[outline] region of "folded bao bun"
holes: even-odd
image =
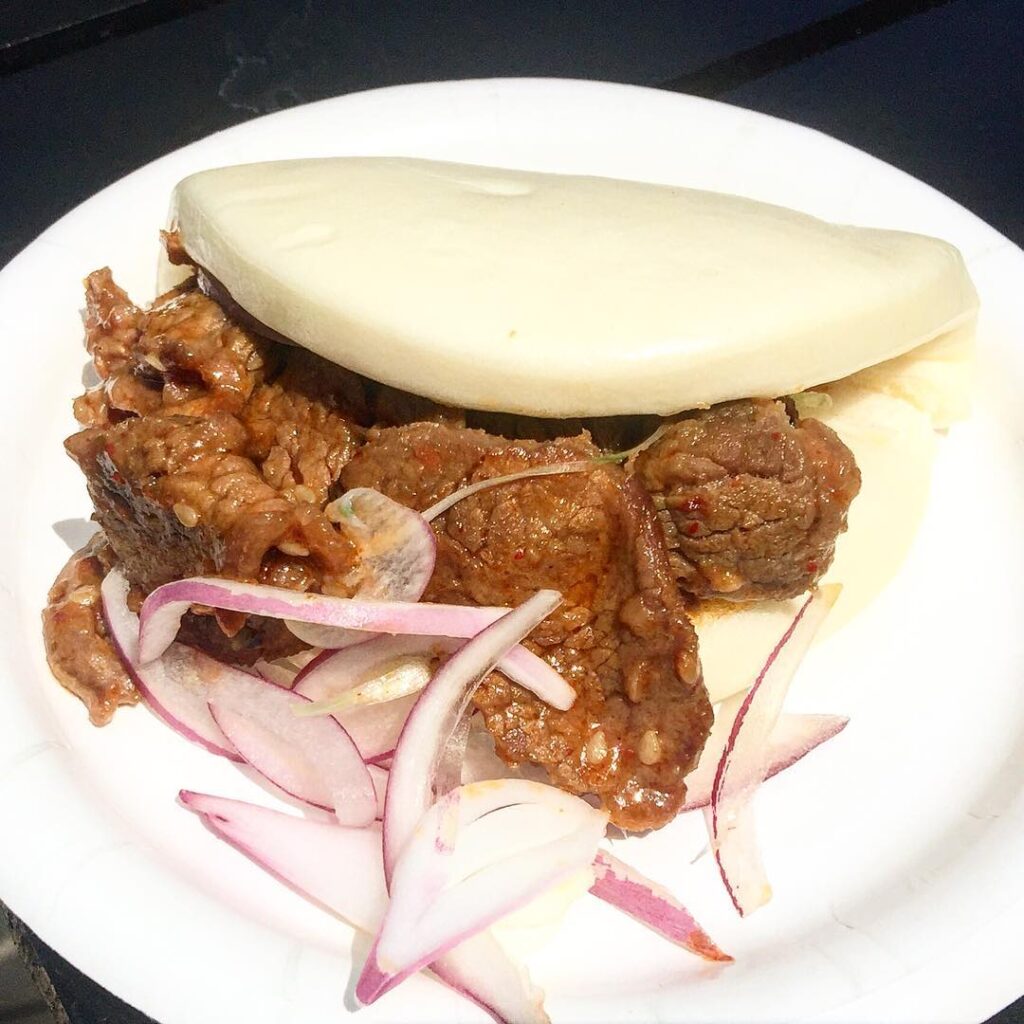
[[[289,161],[214,169],[188,177],[175,190],[172,213],[185,249],[251,316],[290,340],[363,375],[446,404],[550,418],[649,413],[666,415],[731,399],[779,396],[841,378],[935,339],[973,316],[978,300],[957,249],[944,242],[915,234],[831,225],[800,213],[738,197],[668,186],[396,158],[371,157]]]
[[[811,216],[738,197],[659,185],[395,158],[338,158],[235,166],[187,177],[176,189],[170,218],[187,252],[245,312],[278,334],[372,379],[454,406],[543,417],[671,414],[731,399],[794,395],[801,412],[827,422],[854,452],[864,480],[826,580],[845,586],[825,633],[846,622],[878,593],[904,560],[927,502],[936,431],[966,414],[977,297],[958,251],[946,242],[915,234],[828,224]],[[796,600],[741,605],[712,602],[695,610],[704,674],[713,701],[746,687],[800,603]]]

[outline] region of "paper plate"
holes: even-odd
[[[740,193],[841,221],[922,231],[949,239],[962,249],[982,298],[979,399],[972,419],[953,428],[941,446],[929,510],[911,555],[895,579],[870,607],[811,654],[797,698],[809,709],[848,714],[853,720],[843,736],[767,786],[759,801],[760,828],[775,900],[751,919],[737,919],[706,855],[701,821],[682,819],[657,834],[616,844],[616,852],[677,891],[737,963],[712,970],[590,898],[576,902],[555,937],[529,960],[555,1024],[577,1021],[979,1021],[1024,992],[1018,925],[1024,906],[1024,536],[1024,346],[1024,254],[978,219],[924,184],[837,141],[785,122],[704,100],[619,85],[551,80],[497,80],[419,85],[351,95],[257,119],[170,154],[98,194],[50,228],[0,274],[0,326],[11,371],[3,405],[0,607],[4,642],[0,675],[0,899],[79,969],[164,1024],[327,1022],[351,1013],[352,967],[367,943],[220,843],[174,801],[180,787],[271,801],[235,768],[178,739],[143,708],[123,709],[107,729],[91,728],[80,704],[53,681],[44,662],[39,616],[48,586],[70,551],[88,534],[90,507],[81,476],[60,445],[74,427],[69,405],[82,383],[81,277],[106,264],[137,301],[153,297],[159,228],[173,183],[190,172],[225,163],[316,155],[395,154],[661,181]],[[417,978],[359,1014],[364,1022],[482,1020],[479,1012],[427,978]]]

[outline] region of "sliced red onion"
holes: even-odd
[[[285,660],[275,661],[268,661],[264,659],[259,659],[252,666],[253,670],[262,678],[276,685],[291,690],[300,668],[289,664]]]
[[[561,595],[554,591],[542,590],[475,636],[458,651],[441,667],[421,694],[407,719],[394,754],[389,782],[384,835],[385,875],[389,878],[402,846],[434,800],[434,776],[442,753],[479,684],[505,654],[548,616],[561,603]]]
[[[497,661],[553,611],[562,598],[554,591],[542,591],[479,633],[446,662],[423,691],[407,719],[392,760],[385,805],[383,856],[386,880],[391,878],[398,854],[433,801],[435,773],[438,760],[481,680],[493,669]],[[542,997],[522,968],[514,964],[489,932],[481,932],[434,961],[431,968],[446,982],[460,988],[498,1021],[513,1024],[540,1024],[547,1021]]]
[[[485,479],[468,484],[432,505],[421,514],[424,521],[431,521],[464,499],[484,490],[530,478],[584,472],[602,464],[625,462],[654,444],[669,428],[669,424],[663,424],[641,443],[623,451],[603,453],[590,459],[536,466],[509,474]]]
[[[295,710],[309,702],[301,695],[264,682],[256,682],[250,687],[220,686],[210,699],[210,709],[216,722],[232,744],[252,767],[282,790],[303,801],[333,811],[342,824],[357,827],[368,825],[377,816],[377,803],[372,780],[357,748],[340,723],[330,717],[299,717]]]
[[[335,716],[349,732],[367,763],[382,764],[390,760],[408,715],[418,698],[418,693],[408,697],[386,703],[357,708]]]
[[[315,702],[325,702],[383,664],[387,664],[407,647],[419,650],[420,638],[380,636],[355,646],[337,651],[325,651],[315,659],[295,678],[294,690]],[[352,738],[366,762],[375,763],[391,757],[408,714],[418,697],[418,692],[405,697],[370,705],[353,707],[333,714]]]
[[[770,737],[765,781],[796,763],[821,744],[839,734],[849,722],[847,717],[824,714],[802,714],[782,713]],[[687,794],[680,813],[705,807],[710,803],[712,790],[720,759],[737,714],[745,698],[745,694],[739,694],[721,703],[716,714],[715,721],[697,766],[686,778]]]
[[[417,636],[471,638],[507,613],[508,609],[435,604],[367,601],[306,593],[212,577],[196,577],[167,584],[154,590],[142,605],[139,656],[143,664],[160,656],[173,641],[183,615],[194,604],[281,619],[295,619],[374,633],[411,634]],[[502,660],[502,670],[508,677],[561,711],[571,707],[576,695],[571,686],[545,661],[519,646]]]
[[[601,457],[604,461],[627,462],[652,446],[674,426],[670,423],[663,423],[651,433],[652,434],[642,441],[628,449]]]
[[[337,651],[325,651],[315,659],[295,678],[295,689],[319,703],[350,689],[354,683],[401,658],[429,657],[451,653],[461,646],[462,637],[408,634],[396,636],[380,636]],[[567,710],[575,702],[576,692],[549,664],[518,644],[499,661],[498,668],[504,675],[559,710]],[[478,631],[488,625],[481,619]]]
[[[324,509],[329,519],[340,524],[357,542],[359,549],[355,597],[364,600],[415,602],[422,596],[433,572],[436,556],[436,539],[432,529],[419,514],[371,488],[356,488],[345,493]],[[358,632],[297,620],[285,620],[289,630],[306,642],[318,647],[341,648],[364,639]]]
[[[250,584],[218,577],[194,577],[162,585],[149,594],[141,609],[139,655],[143,664],[158,657],[176,636],[182,616],[194,604],[279,619],[289,619],[373,633],[395,633],[425,635],[450,635],[451,630],[471,636],[506,613],[507,609],[386,601],[368,601],[302,592],[259,584]]]
[[[202,817],[209,828],[288,886],[366,933],[375,935],[389,901],[383,875],[380,827],[353,829],[304,819],[235,800],[182,791],[180,797],[184,805]],[[500,1021],[491,1003],[508,1013],[507,1021],[517,1024],[548,1024],[540,1007],[541,997],[530,985],[521,968],[506,957],[500,947],[485,935],[466,943],[461,961],[433,973],[453,990],[472,1001]],[[485,994],[477,994],[477,973],[486,974],[489,991]]]
[[[383,820],[384,805],[386,796],[386,790],[389,773],[386,769],[374,764],[368,764],[367,768],[371,781],[376,801],[375,819]]]
[[[771,654],[737,712],[716,771],[710,806],[706,811],[711,842],[723,881],[735,907],[741,916],[749,915],[770,899],[771,891],[757,845],[752,798],[765,777],[769,764],[770,739],[778,721],[788,688],[815,635],[841,591],[838,586],[826,586],[812,592]]]
[[[590,807],[586,802],[547,785],[521,780],[496,780],[458,787],[429,809],[404,847],[393,870],[388,909],[355,991],[362,1003],[370,1003],[436,958],[561,881],[591,866],[607,825],[607,815]]]
[[[721,950],[700,926],[685,907],[664,887],[648,879],[630,866],[605,851],[599,851],[595,860],[596,878],[590,892],[648,927],[670,941],[709,961],[731,962],[733,958]]]
[[[224,675],[244,677],[243,683],[253,680],[240,670],[230,669],[194,649],[173,643],[159,659],[141,667],[138,661],[139,620],[127,605],[129,585],[122,573],[112,569],[101,584],[102,609],[109,636],[120,659],[146,703],[154,713],[179,734],[212,752],[236,761],[243,760],[209,713],[208,700],[218,682]]]
[[[362,931],[374,934],[383,918],[388,900],[381,862],[381,829],[377,826],[357,829],[306,819],[236,800],[183,791],[179,798],[186,807],[202,817],[211,829],[265,869],[303,895],[322,905]]]
[[[526,777],[523,764],[514,768],[508,765],[498,756],[492,736],[478,717],[470,716],[470,726],[462,764],[460,780],[462,784],[493,779]]]
[[[468,709],[458,721],[440,755],[435,772],[434,785],[435,796],[440,797],[462,785],[462,773],[466,754],[472,714]]]
[[[431,675],[424,658],[454,651],[462,643],[445,637],[382,636],[338,651],[324,651],[295,678],[294,690],[314,701],[309,710],[333,714],[350,733],[365,761],[374,762],[391,756],[406,717],[416,698],[415,694],[369,704],[338,708],[335,702],[363,690],[363,682],[378,672],[386,670],[404,676],[396,682],[399,694],[410,684],[420,690]],[[388,696],[394,680],[378,677],[365,690],[365,696]],[[526,649],[516,648],[498,664],[501,671],[513,661],[512,673],[516,675],[516,655]],[[453,776],[456,783],[474,780]],[[522,659],[528,668],[532,662]]]
[[[544,1009],[544,992],[534,985],[526,969],[511,958],[490,932],[481,932],[430,965],[430,971],[448,986],[479,1007],[498,1024],[550,1024],[550,1019]]]
[[[423,521],[429,522],[469,496],[484,490],[529,478],[583,472],[593,469],[595,464],[593,460],[579,460],[568,462],[538,466],[513,473],[481,480],[465,486],[437,502],[421,513]]]
[[[356,535],[360,550],[360,577],[357,587],[357,595],[364,598],[383,600],[416,601],[422,596],[433,572],[436,556],[436,539],[433,531],[418,513],[371,488],[357,488],[348,491],[325,508],[326,516]]]
[[[341,713],[363,706],[385,703],[418,693],[428,683],[431,673],[429,659],[450,648],[452,641],[445,638],[435,643],[432,638],[383,635],[343,649],[324,652],[306,666],[295,679],[295,689],[311,700],[310,713]]]

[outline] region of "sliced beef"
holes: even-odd
[[[685,603],[695,597],[772,598],[805,590],[824,572],[860,480],[851,455],[828,428],[812,421],[794,422],[781,402],[738,402],[683,416],[627,467],[597,461],[585,472],[532,478],[478,492],[437,518],[438,562],[426,599],[460,604],[515,605],[543,586],[562,591],[565,603],[526,640],[576,688],[579,700],[568,712],[556,712],[495,672],[478,690],[476,703],[505,761],[541,764],[555,783],[572,792],[597,795],[622,828],[657,828],[672,818],[685,796],[684,777],[700,755],[712,718]],[[230,315],[192,280],[142,310],[101,270],[87,280],[86,342],[102,382],[74,405],[83,428],[66,445],[83,471],[110,553],[133,585],[133,599],[170,580],[203,573],[341,595],[349,593],[357,553],[350,539],[324,515],[325,501],[351,486],[373,486],[412,508],[423,509],[469,482],[630,447],[658,426],[650,417],[612,417],[588,421],[551,421],[453,410],[372,382],[262,333],[250,320]],[[73,560],[54,586],[44,619],[48,654],[56,675],[88,703],[94,722],[106,721],[117,705],[138,699],[106,640],[95,597],[105,564],[97,548]],[[195,608],[183,621],[181,639],[239,664],[292,653],[303,646],[279,622]]]
[[[630,829],[656,828],[673,818],[685,795],[684,777],[699,755],[711,722],[711,709],[701,680],[694,633],[670,573],[664,543],[648,496],[617,466],[597,465],[587,473],[540,477],[488,489],[463,500],[436,521],[439,562],[425,599],[459,604],[516,605],[544,586],[562,591],[565,603],[529,637],[527,645],[551,663],[576,689],[579,697],[571,710],[559,713],[495,673],[480,688],[475,699],[501,756],[510,763],[529,762],[543,766],[556,784],[572,792],[597,794],[620,826]],[[371,431],[367,442],[341,474],[344,487],[372,486],[405,504],[421,510],[466,483],[545,464],[589,458],[599,453],[586,435],[554,443],[512,442],[477,431],[416,423],[408,427]]]
[[[138,703],[139,695],[109,640],[101,612],[100,585],[110,565],[110,555],[100,534],[71,557],[50,589],[42,618],[46,654],[51,670],[59,682],[83,701],[93,724],[100,726],[109,722],[118,706]]]
[[[103,382],[76,403],[76,414],[86,428],[67,440],[66,447],[84,472],[97,519],[130,583],[143,594],[163,583],[189,575],[214,574],[307,590],[348,594],[347,576],[355,560],[354,545],[323,515],[323,505],[363,432],[352,420],[365,408],[363,393],[348,374],[301,350],[288,351],[230,321],[218,306],[192,286],[173,290],[144,311],[134,306],[103,270],[87,280],[86,342]],[[188,616],[183,637],[219,656],[245,661],[288,653],[302,647],[281,624],[218,612],[215,616]]]
[[[671,561],[682,588],[692,596],[743,600],[792,597],[811,588],[831,564],[836,538],[846,527],[847,509],[860,488],[860,475],[852,454],[830,428],[815,420],[794,422],[783,402],[755,400],[729,403],[686,415],[673,424],[664,436],[635,460],[638,480],[653,497],[671,552]]]

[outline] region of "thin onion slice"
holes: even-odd
[[[307,593],[213,577],[196,577],[162,585],[148,596],[140,612],[139,659],[144,664],[160,656],[173,641],[185,612],[194,604],[281,619],[294,619],[374,633],[409,634],[417,636],[471,638],[507,613],[509,609],[451,605],[360,600]],[[572,707],[576,692],[548,663],[525,649],[517,646],[503,657],[502,668],[508,677],[560,711]]]
[[[431,675],[428,659],[443,652],[452,642],[446,638],[435,643],[434,638],[382,635],[350,647],[324,652],[306,666],[295,678],[294,689],[312,701],[308,709],[309,714],[337,714],[363,707],[400,699],[417,693],[426,685]]]
[[[652,446],[675,425],[671,423],[662,423],[647,438],[630,448],[619,452],[611,453],[599,458],[603,461],[627,462]]]
[[[240,801],[183,791],[179,799],[216,834],[301,895],[322,906],[365,933],[375,935],[386,910],[388,898],[383,875],[380,827],[355,829],[303,819]],[[501,1012],[508,1012],[507,1021],[526,1024],[547,1024],[535,992],[531,992],[523,971],[503,954],[502,949],[480,938],[465,944],[462,961],[432,971],[440,981],[502,1022]],[[477,993],[477,969],[486,971],[490,992]]]
[[[336,651],[324,651],[304,668],[295,679],[294,690],[310,699],[313,707],[324,707],[338,695],[381,667],[389,664],[405,650],[419,650],[420,638],[380,636],[351,647]],[[353,739],[364,760],[369,763],[378,763],[391,757],[407,716],[419,695],[415,692],[393,700],[331,712]],[[422,662],[414,657],[406,670],[420,675]],[[422,674],[429,680],[429,670]]]
[[[139,668],[132,659],[137,656],[137,620],[127,607],[128,584],[122,573],[111,571],[100,588],[109,635],[148,703],[176,732],[216,753],[247,763],[290,795],[333,811],[344,824],[365,825],[377,816],[377,801],[370,776],[359,753],[342,726],[333,719],[297,719],[293,708],[309,700],[262,678],[221,663],[185,646],[174,644],[159,659]]]
[[[254,671],[265,680],[283,688],[290,689],[293,685],[299,669],[294,667],[290,667],[285,663],[268,661],[264,659],[259,659],[252,666]]]
[[[360,930],[374,935],[384,915],[388,900],[381,862],[381,831],[379,826],[353,828],[302,818],[237,800],[184,791],[178,797],[188,809],[199,815],[213,831],[266,870],[306,897],[320,904]]]
[[[354,597],[366,600],[415,602],[421,598],[433,572],[436,556],[436,538],[431,528],[418,513],[371,488],[358,488],[348,491],[324,508],[329,519],[340,524],[355,540],[360,551]],[[313,646],[341,648],[365,639],[359,632],[295,620],[286,620],[286,625],[292,633]]]
[[[626,450],[601,454],[589,459],[537,466],[512,473],[477,481],[461,488],[427,508],[421,515],[425,521],[430,522],[464,499],[484,490],[531,478],[584,472],[605,464],[626,462],[652,445],[668,430],[669,424],[663,424],[642,442]]]
[[[376,802],[375,819],[382,821],[383,817],[387,783],[389,774],[388,770],[375,764],[367,764],[367,768],[372,784]]]
[[[458,651],[441,667],[421,694],[407,719],[395,751],[389,781],[384,836],[385,875],[389,879],[402,846],[415,830],[417,823],[434,801],[434,778],[441,755],[479,684],[505,654],[546,618],[561,603],[561,595],[552,590],[542,590],[478,634]]]
[[[262,658],[257,660],[252,667],[252,671],[271,682],[288,689],[292,688],[299,672],[321,652],[314,649],[299,652],[291,656],[268,661]]]
[[[215,721],[233,745],[253,768],[279,788],[304,802],[333,811],[341,824],[356,827],[368,825],[377,815],[377,799],[370,774],[357,748],[340,723],[332,718],[299,717],[295,709],[309,702],[301,695],[261,681],[247,687],[221,685],[210,699],[210,709]]]
[[[782,713],[771,734],[764,782],[795,764],[817,747],[840,733],[850,721],[847,717],[835,715]],[[697,766],[685,779],[687,789],[686,800],[680,809],[680,814],[710,805],[712,790],[720,759],[737,714],[745,699],[746,693],[733,696],[719,705],[713,726]]]
[[[630,866],[605,851],[599,851],[594,862],[597,877],[589,892],[627,914],[665,938],[706,960],[716,962],[731,962],[733,958],[719,948],[682,904],[666,888],[647,878]]]
[[[467,497],[484,490],[530,478],[584,472],[595,468],[595,460],[578,460],[568,462],[537,466],[513,473],[485,479],[466,485],[440,500],[421,513],[422,519],[428,523]]]
[[[721,876],[735,908],[742,917],[748,915],[770,900],[771,891],[757,845],[752,798],[765,777],[769,764],[769,741],[776,726],[789,685],[822,623],[839,595],[839,586],[826,586],[812,592],[771,654],[738,711],[717,768],[710,805],[706,812],[711,842]]]
[[[465,761],[471,724],[472,712],[468,709],[459,719],[441,753],[435,770],[434,785],[435,798],[439,798],[462,785],[462,774]]]
[[[419,697],[404,726],[391,765],[385,804],[383,851],[385,878],[390,881],[399,853],[434,800],[435,771],[443,750],[481,680],[491,671],[499,660],[560,604],[561,596],[555,591],[541,591],[474,637],[442,666]],[[433,962],[432,969],[448,983],[461,988],[498,1021],[532,1024],[548,1021],[543,1008],[543,994],[535,988],[524,970],[513,962],[488,931],[480,932]]]
[[[349,690],[353,681],[361,681],[379,669],[401,658],[430,657],[454,652],[473,634],[467,633],[466,637],[409,634],[396,636],[380,636],[343,649],[325,651],[315,659],[296,677],[295,688],[318,703],[330,700],[332,696]],[[500,660],[497,667],[504,675],[559,710],[567,710],[575,702],[576,692],[548,663],[518,644]],[[496,619],[489,617],[486,623],[482,615],[477,631]]]
[[[356,996],[366,1005],[444,953],[562,881],[591,866],[608,822],[607,814],[594,810],[583,800],[543,784],[518,780],[479,782],[454,789],[428,810],[398,857],[390,885],[390,902],[380,929],[356,987]]]
[[[436,556],[436,539],[433,532],[418,513],[371,488],[357,488],[348,491],[325,508],[327,516],[355,535],[360,549],[360,580],[357,586],[357,594],[362,597],[383,600],[417,601],[424,592],[433,572]]]
[[[242,758],[209,713],[208,700],[213,689],[224,675],[244,677],[241,684],[261,685],[238,669],[229,669],[197,650],[173,643],[159,659],[143,666],[138,661],[139,620],[127,605],[129,585],[122,573],[111,569],[101,584],[102,610],[109,637],[123,665],[149,708],[177,733],[215,754],[241,762]]]
[[[418,694],[413,694],[408,697],[380,704],[357,708],[335,715],[352,737],[367,764],[382,764],[391,759],[408,715],[418,698]]]

